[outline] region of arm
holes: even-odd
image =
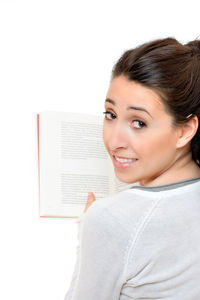
[[[116,228],[116,224],[111,215],[107,214],[106,210],[99,209],[98,205],[96,201],[88,211],[82,227],[80,237],[80,243],[78,251],[78,256],[76,264],[76,268],[74,272],[70,288],[64,300],[108,300],[118,300],[120,296],[120,291],[123,284],[123,272],[124,262],[123,258],[124,252],[122,245],[125,241],[120,238],[121,232]]]
[[[78,233],[77,237],[78,239],[77,252],[77,256],[73,274],[72,277],[69,289],[66,295],[64,300],[68,300],[72,299],[73,293],[75,286],[76,279],[78,276],[80,265],[80,253],[79,255],[80,249],[80,236],[82,235],[82,231],[83,223],[86,213],[88,209],[91,205],[96,199],[94,194],[95,193],[92,192],[88,193],[88,197],[87,202],[85,208],[83,212],[77,220],[77,221],[74,222],[78,224]]]

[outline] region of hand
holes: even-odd
[[[85,213],[91,204],[96,200],[93,192],[90,192],[88,195],[88,197],[87,202],[85,207],[84,212]]]

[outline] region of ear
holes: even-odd
[[[187,122],[187,123],[180,126],[180,132],[176,146],[179,148],[183,147],[190,142],[196,133],[199,124],[198,119],[196,115],[194,115],[194,117]]]

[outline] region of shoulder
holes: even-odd
[[[115,236],[114,231],[118,237],[117,229],[123,232],[120,238],[127,238],[135,232],[136,232],[139,227],[153,212],[156,208],[161,199],[159,196],[149,197],[139,195],[132,191],[126,190],[107,197],[103,199],[97,200],[90,206],[85,216],[85,221],[84,219],[85,226],[95,226],[99,230],[103,230],[109,234],[111,231]]]
[[[145,190],[136,188],[124,190],[113,195],[95,201],[89,208],[86,214],[85,219],[89,222],[94,223],[99,226],[105,226],[113,224],[117,224],[126,230],[130,230],[136,226],[150,214],[153,214],[153,211],[159,210],[159,216],[163,215],[163,222],[167,215],[166,212],[168,209],[169,215],[173,215],[173,210],[176,213],[178,207],[186,208],[186,210],[192,206],[199,205],[200,182],[190,184],[165,190],[165,189],[154,191],[154,189],[145,189]]]
[[[138,197],[135,193],[124,191],[119,193],[94,202],[87,211],[84,219],[82,236],[81,241],[81,247],[83,255],[87,253],[90,257],[92,253],[96,253],[95,258],[102,261],[106,260],[117,261],[118,268],[124,279],[127,275],[127,270],[125,267],[130,259],[130,255],[136,242],[141,239],[141,234],[145,228],[149,226],[150,221],[155,213],[160,201],[159,197],[152,198]]]

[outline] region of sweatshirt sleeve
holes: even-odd
[[[64,300],[99,300],[97,299],[106,300],[118,300],[120,297],[120,293],[123,283],[124,256],[127,246],[125,241],[120,238],[126,236],[116,227],[119,225],[105,209],[98,209],[101,208],[94,204],[88,210],[85,217],[80,238],[80,245],[75,272],[73,276],[73,280],[69,291]]]

